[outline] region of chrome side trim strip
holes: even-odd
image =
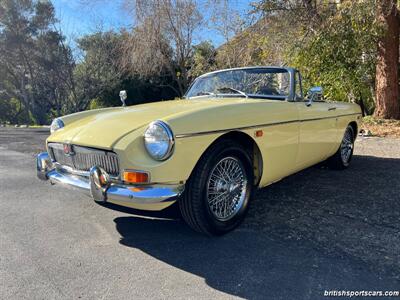
[[[197,136],[201,135],[214,134],[219,133],[223,133],[235,130],[244,130],[253,129],[261,127],[266,127],[279,125],[300,122],[297,120],[289,120],[291,121],[276,122],[272,123],[262,124],[250,126],[233,128],[229,129],[225,129],[210,131],[194,133],[183,134],[179,134],[174,137],[176,138],[181,138]]]
[[[234,128],[217,130],[200,132],[194,133],[178,134],[174,136],[178,139],[182,138],[198,136],[211,134],[215,134],[229,132],[235,130],[243,130],[254,129],[262,127],[267,127],[280,125],[294,123],[298,123],[314,121],[326,119],[338,118],[341,117],[353,115],[361,115],[361,113],[349,113],[351,114],[346,114],[342,115],[325,117],[318,118],[314,118],[302,120],[291,120],[287,121],[277,122],[262,124],[255,125],[243,127],[238,127]]]

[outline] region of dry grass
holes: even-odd
[[[363,121],[361,127],[364,131],[370,130],[372,136],[385,137],[395,137],[400,138],[400,120],[389,120],[377,119],[370,116],[368,116],[363,118]]]

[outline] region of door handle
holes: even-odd
[[[336,107],[332,107],[328,108],[328,111],[331,111],[336,110]]]

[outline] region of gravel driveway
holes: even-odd
[[[187,228],[177,217],[177,211],[173,208],[160,213],[146,213],[111,206],[112,210],[104,208],[74,192],[67,192],[61,187],[44,184],[35,178],[33,155],[43,149],[48,130],[0,128],[0,296],[7,299],[83,298],[87,299],[158,298],[214,298],[229,299],[237,297],[256,299],[322,299],[323,291],[335,289],[397,290],[400,282],[400,139],[358,138],[351,168],[344,171],[333,171],[317,165],[259,191],[242,226],[224,237],[209,238],[198,235]]]

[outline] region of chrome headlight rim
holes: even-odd
[[[163,121],[159,120],[158,120],[151,122],[147,127],[144,133],[144,141],[145,147],[149,155],[155,160],[160,161],[164,161],[171,157],[174,151],[175,139],[174,135],[169,125]],[[153,126],[157,126],[163,129],[166,134],[168,138],[168,146],[167,150],[163,156],[159,157],[154,156],[151,152],[147,146],[146,138],[146,134],[150,127],[152,127]]]
[[[50,132],[53,133],[61,129],[65,126],[63,121],[59,118],[55,118],[52,122],[50,126]]]

